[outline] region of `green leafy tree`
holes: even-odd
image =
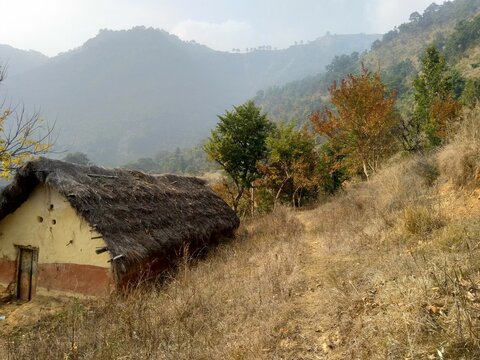
[[[409,137],[413,139],[412,144],[415,144],[413,151],[420,147],[434,147],[440,145],[443,141],[446,135],[445,129],[449,122],[453,121],[458,116],[459,110],[459,105],[454,98],[454,87],[453,74],[448,65],[444,56],[438,52],[434,45],[432,45],[427,48],[424,56],[422,60],[422,67],[420,72],[413,82],[415,106],[412,121],[413,121],[412,132]],[[446,117],[444,112],[442,112],[442,108],[448,109],[449,113]]]
[[[419,12],[415,12],[411,14],[409,18],[410,22],[412,22],[416,23],[420,22],[422,18],[421,14],[417,13]]]
[[[382,72],[382,79],[385,84],[388,88],[396,91],[398,96],[405,94],[410,88],[410,82],[415,72],[415,67],[411,60],[409,59],[396,64]]]
[[[461,57],[464,52],[470,48],[479,44],[480,40],[480,15],[477,15],[476,17],[470,20],[462,20],[457,23],[455,27],[455,31],[453,33],[449,38],[445,46],[445,53],[450,61],[457,61]]]
[[[128,169],[140,171],[148,173],[152,173],[159,172],[158,169],[158,163],[154,161],[154,159],[147,157],[145,158],[141,158],[137,160],[134,162],[128,163],[123,166],[124,167]]]
[[[300,130],[296,129],[294,123],[286,124],[280,123],[267,139],[267,145],[269,153],[268,162],[260,167],[263,176],[259,183],[273,192],[274,206],[284,194],[295,205],[301,205],[302,194],[313,191],[318,185],[318,173],[317,169],[318,161],[318,156],[315,150],[315,141],[313,136],[305,129]]]
[[[204,148],[210,159],[216,161],[233,181],[235,189],[235,195],[232,202],[233,209],[237,211],[239,201],[245,192],[253,187],[255,180],[259,179],[261,176],[257,166],[260,162],[266,159],[267,153],[267,149],[266,140],[272,129],[272,124],[267,118],[266,114],[262,114],[260,108],[256,106],[254,101],[249,101],[242,105],[234,107],[233,111],[226,111],[224,115],[218,116],[219,122],[205,145]]]
[[[344,164],[345,156],[340,148],[334,148],[332,143],[327,142],[322,144],[319,150],[319,163],[318,172],[320,188],[324,194],[332,195],[341,188],[344,181],[348,180],[348,172]]]

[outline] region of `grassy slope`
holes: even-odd
[[[306,240],[312,247],[309,263],[311,271],[307,285],[312,289],[303,299],[303,325],[297,330],[298,338],[304,338],[316,355],[330,359],[480,359],[480,112],[476,111],[468,116],[457,137],[452,143],[437,153],[424,157],[396,159],[370,182],[356,185],[316,210],[301,215],[307,229]],[[316,358],[301,351],[303,358]]]
[[[404,33],[400,34],[395,40],[387,43],[380,48],[367,53],[364,58],[365,63],[374,68],[379,65],[383,69],[387,69],[405,60],[411,60],[417,69],[420,67],[420,59],[426,47],[434,42],[438,36],[443,36],[447,38],[453,32],[455,23],[452,22],[441,27],[432,27],[418,34]],[[477,66],[480,62],[480,46],[474,46],[465,52],[461,58],[454,66],[462,75],[468,79],[473,78],[480,78],[480,67]]]
[[[398,37],[391,41],[386,43],[376,50],[372,50],[365,55],[364,59],[365,63],[372,67],[380,65],[383,68],[388,68],[406,60],[410,60],[418,67],[420,58],[425,48],[429,45],[434,42],[438,35],[448,36],[452,33],[455,23],[449,23],[440,27],[432,26],[420,32],[414,33],[402,33],[398,35]]]
[[[439,152],[425,156],[393,159],[371,182],[351,185],[349,189],[316,209],[295,213],[286,209],[244,225],[236,242],[222,246],[197,265],[181,267],[178,274],[160,289],[139,288],[124,298],[115,297],[104,302],[74,301],[59,315],[45,318],[37,326],[20,328],[0,340],[0,354],[11,359],[44,358],[161,359],[480,359],[480,109],[469,114],[454,140]]]
[[[457,63],[456,68],[467,78],[476,79],[480,79],[480,66],[479,68],[480,60],[480,46],[475,46],[468,50],[463,58]]]
[[[142,287],[135,289],[125,297],[113,297],[105,301],[72,300],[59,315],[45,318],[36,327],[20,327],[7,337],[0,337],[0,359],[7,359],[220,359],[269,358],[276,353],[278,335],[287,318],[292,317],[290,301],[301,289],[303,278],[298,266],[302,250],[302,224],[285,210],[246,225],[240,229],[237,241],[220,247],[198,264],[181,266],[177,275],[161,288]]]
[[[411,60],[418,69],[419,61],[425,48],[432,43],[442,46],[445,40],[454,32],[456,24],[461,21],[471,19],[478,15],[480,3],[475,0],[457,0],[441,6],[436,14],[432,15],[423,15],[430,19],[428,24],[418,25],[416,29],[414,23],[409,23],[401,25],[399,34],[388,41],[383,42],[378,48],[373,49],[366,54],[363,61],[372,66],[380,64],[382,68],[387,69],[405,60]],[[471,10],[466,10],[467,6],[471,6]]]

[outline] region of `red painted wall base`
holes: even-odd
[[[95,266],[76,264],[58,263],[56,264],[38,264],[37,287],[49,290],[63,291],[68,292],[94,296],[107,296],[114,287],[114,283],[110,269]],[[0,282],[7,285],[16,281],[15,277],[16,273],[16,262],[11,260],[4,259],[0,259]]]

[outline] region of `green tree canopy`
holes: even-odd
[[[413,84],[414,90],[413,94],[415,105],[413,118],[415,133],[412,135],[419,137],[423,134],[425,140],[423,146],[430,147],[440,145],[445,135],[445,128],[448,122],[458,116],[459,107],[453,97],[454,83],[453,78],[453,74],[448,65],[444,56],[439,53],[435,46],[432,45],[427,48],[424,56],[422,59],[422,67],[420,72],[414,80]]]
[[[272,129],[272,125],[267,118],[266,114],[262,114],[260,108],[256,106],[254,101],[249,101],[242,105],[234,107],[233,111],[226,111],[224,115],[218,116],[219,122],[214,130],[212,130],[211,135],[204,147],[205,151],[212,160],[216,161],[231,178],[235,185],[237,193],[234,199],[232,206],[236,212],[238,203],[245,190],[250,189],[255,181],[261,176],[257,168],[258,163],[266,158],[267,154],[267,149],[266,140],[269,134]]]
[[[267,145],[269,152],[269,156],[267,164],[261,166],[261,170],[264,176],[261,181],[262,185],[273,191],[274,201],[277,202],[283,193],[295,205],[299,205],[301,196],[304,191],[309,191],[315,189],[318,184],[318,174],[317,170],[318,156],[315,150],[315,141],[313,135],[308,133],[307,129],[297,130],[294,123],[286,124],[280,123],[270,135],[267,139]]]

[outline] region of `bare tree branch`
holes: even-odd
[[[34,156],[43,155],[51,152],[54,142],[53,136],[54,124],[52,127],[41,117],[40,112],[35,110],[31,115],[28,115],[25,106],[21,104],[14,106],[8,106],[6,98],[1,100],[0,109],[0,154],[1,170],[0,177],[7,177],[11,172],[25,161]],[[0,66],[0,83],[5,79],[5,67]]]

